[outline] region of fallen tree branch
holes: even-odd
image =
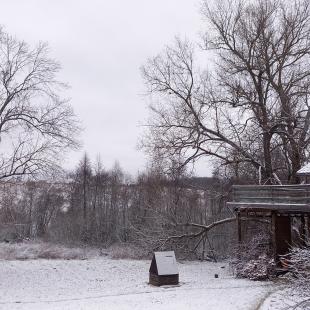
[[[176,225],[179,226],[190,226],[200,228],[204,230],[204,231],[208,231],[213,228],[219,225],[226,224],[224,223],[232,222],[236,220],[236,217],[232,217],[230,218],[226,218],[212,223],[208,225],[204,225],[195,223],[180,223]]]
[[[195,223],[176,223],[176,226],[188,226],[196,228],[200,228],[200,231],[195,233],[187,233],[180,235],[170,236],[163,240],[158,240],[163,242],[158,246],[153,249],[157,250],[161,248],[166,245],[169,241],[174,240],[186,238],[190,239],[195,238],[202,236],[201,241],[202,239],[204,234],[207,235],[207,232],[211,229],[217,226],[227,223],[232,222],[236,220],[236,217],[231,217],[214,222],[208,225],[206,225]],[[198,244],[199,245],[200,241]]]

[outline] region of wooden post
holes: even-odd
[[[242,227],[240,211],[238,211],[237,214],[237,224],[238,240],[239,245],[242,241]]]
[[[272,243],[275,262],[278,264],[280,263],[279,258],[279,256],[287,254],[289,252],[289,248],[291,244],[291,220],[289,216],[278,216],[276,212],[272,211]]]
[[[278,259],[277,254],[276,235],[276,214],[275,212],[271,212],[271,226],[272,244],[272,249],[275,262],[277,262]]]

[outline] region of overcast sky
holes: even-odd
[[[178,35],[196,40],[203,27],[203,23],[199,14],[200,0],[79,0],[8,0],[1,0],[0,22],[9,33],[33,45],[40,41],[48,41],[52,54],[62,65],[60,79],[70,84],[71,88],[66,95],[71,98],[71,102],[77,115],[81,119],[84,130],[82,138],[84,148],[79,152],[70,154],[66,166],[71,167],[75,166],[82,155],[83,150],[87,151],[93,160],[99,152],[105,167],[110,168],[116,159],[126,171],[134,174],[138,171],[142,171],[145,165],[145,154],[136,148],[138,138],[143,129],[140,125],[144,123],[147,117],[147,98],[143,96],[144,88],[140,73],[140,68],[148,58],[156,55]],[[201,164],[196,174],[203,175],[209,171],[206,164]]]

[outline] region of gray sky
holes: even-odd
[[[1,0],[0,21],[6,31],[33,45],[40,41],[48,41],[52,54],[63,66],[59,79],[70,84],[71,88],[68,92],[72,104],[85,129],[82,137],[83,151],[70,154],[66,166],[71,167],[75,166],[85,149],[93,160],[100,153],[104,166],[110,168],[115,160],[119,161],[122,167],[127,171],[133,174],[145,167],[145,154],[136,149],[138,138],[143,129],[139,125],[144,124],[147,117],[147,98],[143,96],[144,88],[139,69],[145,63],[146,59],[159,53],[165,45],[173,41],[176,35],[196,39],[203,26],[199,12],[200,0],[195,0],[81,0],[26,0]],[[205,175],[209,170],[206,164],[200,164],[196,174]]]

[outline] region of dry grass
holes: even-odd
[[[108,255],[113,259],[142,259],[149,258],[148,252],[147,254],[145,250],[144,250],[131,244],[117,244],[110,246],[107,250]]]
[[[105,249],[86,247],[74,247],[56,244],[54,243],[39,241],[26,241],[19,243],[0,243],[0,260],[23,260],[46,259],[77,260],[94,258],[100,256],[107,256],[113,259],[142,259],[149,258],[148,253],[144,250],[131,244],[115,244]]]
[[[79,259],[86,259],[96,255],[96,251],[83,248],[71,248],[60,245],[53,244],[44,242],[37,242],[27,241],[29,242],[17,243],[0,243],[0,259],[5,260],[19,260],[42,259],[62,259],[66,260]]]

